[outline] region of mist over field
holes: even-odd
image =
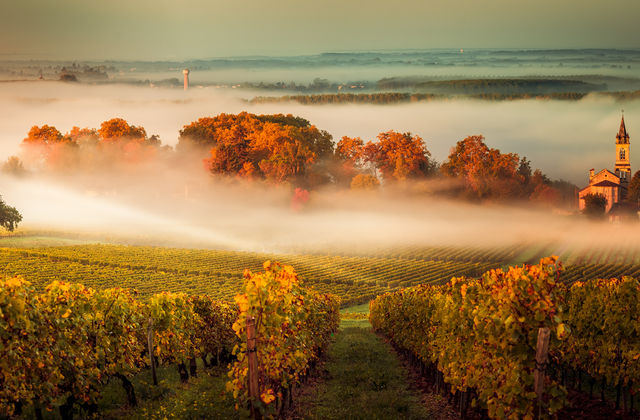
[[[570,243],[591,242],[616,226],[585,227],[582,222],[536,209],[451,202],[425,195],[424,191],[442,187],[428,182],[414,188],[361,195],[326,188],[312,192],[309,202],[301,212],[291,211],[292,188],[269,187],[219,180],[207,173],[200,161],[207,156],[196,156],[189,161],[161,161],[127,170],[113,168],[112,172],[63,177],[40,174],[18,180],[0,175],[3,198],[22,211],[25,227],[55,228],[127,235],[153,243],[258,250],[285,250],[298,246],[310,248],[345,246],[388,247],[410,244],[506,245],[526,241],[556,244],[560,249]],[[336,105],[303,105],[292,102],[255,104],[247,101],[258,95],[282,95],[277,90],[219,87],[211,81],[234,83],[239,80],[259,82],[296,81],[309,84],[313,75],[327,76],[331,81],[414,75],[416,69],[407,63],[343,66],[336,62],[350,57],[336,55],[327,67],[306,67],[304,60],[252,69],[253,61],[216,68],[192,72],[190,90],[147,83],[65,83],[48,79],[0,83],[0,161],[24,152],[19,145],[33,125],[51,124],[64,134],[75,126],[97,128],[105,120],[118,117],[145,128],[148,135],[157,134],[164,145],[176,146],[180,129],[194,120],[223,113],[290,114],[302,117],[331,134],[335,143],[345,135],[373,141],[379,133],[391,130],[409,132],[422,137],[435,160],[443,163],[457,142],[471,135],[484,135],[486,144],[505,153],[517,153],[530,159],[532,168],[538,168],[553,179],[565,179],[581,187],[587,184],[589,169],[613,168],[615,138],[623,106],[633,147],[640,107],[640,100],[620,102],[610,97],[591,94],[574,101],[542,100],[485,101],[463,97],[393,105],[354,104]],[[591,70],[579,62],[567,67],[557,65],[564,57],[538,58],[519,67],[487,56],[485,63],[497,63],[495,68],[474,66],[451,53],[445,69],[435,66],[420,70],[422,75],[442,78],[445,70],[463,76],[483,76],[494,70],[498,74],[516,76],[544,72],[562,76],[578,71],[596,74],[605,68],[608,75],[627,76],[636,63],[636,54],[609,57]],[[140,64],[126,72],[121,63],[116,78],[160,80],[181,75],[178,69]],[[635,229],[624,229],[624,242],[634,242]],[[608,60],[627,60],[628,66],[609,67]],[[640,161],[640,152],[631,146],[631,163]],[[354,55],[359,61],[368,59],[366,55]],[[382,55],[388,61],[398,57]]]
[[[4,110],[0,115],[0,158],[19,153],[19,144],[33,125],[54,125],[63,133],[74,127],[98,127],[102,121],[119,116],[132,124],[144,126],[149,134],[158,134],[163,144],[176,145],[180,128],[201,117],[245,111],[253,113],[290,113],[307,119],[314,125],[331,133],[335,141],[346,135],[371,140],[380,132],[391,130],[403,132],[409,131],[422,137],[433,157],[440,162],[444,161],[457,141],[474,134],[484,135],[489,146],[528,157],[534,166],[554,178],[561,178],[580,185],[586,183],[589,168],[607,168],[613,165],[615,135],[619,125],[621,108],[625,108],[627,127],[633,141],[637,128],[636,117],[640,110],[640,101],[617,102],[608,98],[588,96],[579,101],[559,101],[525,100],[492,102],[462,99],[394,105],[337,105],[305,106],[293,103],[249,104],[241,99],[253,96],[250,92],[207,88],[184,91],[175,89],[140,87],[124,85],[84,85],[55,82],[24,82],[3,84],[0,93],[0,107]],[[640,162],[640,150],[631,146],[631,162]]]
[[[82,188],[82,182],[65,181],[36,177],[17,179],[0,174],[4,198],[22,212],[26,229],[65,231],[118,242],[199,248],[218,248],[264,252],[363,252],[407,246],[469,246],[483,248],[516,246],[527,242],[535,249],[543,247],[557,253],[588,248],[614,234],[617,240],[606,245],[640,248],[640,225],[619,226],[606,223],[596,224],[529,206],[481,205],[448,200],[418,193],[426,187],[371,193],[358,193],[328,189],[313,191],[301,212],[291,208],[291,189],[243,183],[213,181],[205,174],[200,178],[186,178],[177,171],[168,170],[163,174],[160,170],[138,180],[129,188],[122,185],[105,194],[96,195],[94,191]],[[110,176],[111,184],[125,183],[125,179],[115,174]]]

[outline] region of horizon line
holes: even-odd
[[[481,51],[524,51],[528,52],[545,51],[561,52],[566,51],[623,51],[627,52],[636,51],[640,52],[640,47],[584,47],[580,48],[566,47],[471,47],[441,47],[419,48],[395,48],[328,50],[312,53],[270,54],[255,54],[208,56],[185,58],[147,58],[143,59],[121,58],[53,58],[47,54],[37,54],[0,52],[0,61],[12,60],[19,61],[40,61],[59,62],[63,61],[90,62],[143,62],[147,63],[162,62],[172,62],[181,63],[193,61],[204,61],[238,59],[279,58],[310,57],[316,57],[329,54],[355,54],[378,53],[411,52],[446,51],[462,51],[466,52]]]

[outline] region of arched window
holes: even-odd
[[[625,149],[621,149],[620,152],[620,160],[625,160],[626,152],[625,154]]]

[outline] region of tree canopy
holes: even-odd
[[[362,139],[358,138],[343,137],[336,146],[336,158],[342,161],[348,172],[370,172],[373,176],[379,171],[385,181],[402,181],[412,178],[422,178],[428,176],[434,172],[435,164],[430,158],[431,155],[421,137],[415,136],[410,133],[400,133],[392,130],[378,134],[378,142],[369,141],[365,144]]]
[[[34,143],[51,145],[56,143],[60,143],[69,141],[69,139],[65,138],[54,126],[44,125],[40,127],[34,125],[28,133],[27,137],[22,141],[25,143]]]
[[[131,125],[125,120],[120,118],[113,118],[102,123],[99,129],[73,127],[69,132],[64,135],[55,127],[47,125],[32,127],[23,142],[26,161],[36,166],[58,171],[66,171],[81,168],[93,168],[97,166],[108,166],[122,162],[139,163],[146,160],[155,155],[160,144],[160,139],[156,135],[148,137],[146,131],[143,127]]]
[[[416,178],[428,176],[434,167],[430,159],[431,155],[421,137],[408,133],[400,133],[393,131],[388,131],[379,134],[377,143],[368,143],[365,149],[366,159],[371,160],[375,163],[376,168],[380,170],[384,179],[389,180],[393,179],[399,181],[409,178]]]
[[[585,206],[583,210],[583,214],[592,219],[600,219],[604,217],[606,209],[607,204],[607,200],[605,196],[601,194],[597,193],[591,193],[584,196]]]
[[[169,165],[204,164],[205,170],[214,175],[276,183],[290,183],[297,187],[310,188],[329,183],[345,188],[376,188],[383,181],[386,187],[417,181],[421,182],[431,177],[452,178],[454,182],[445,181],[435,190],[428,188],[421,191],[476,200],[529,201],[538,205],[555,206],[575,206],[576,187],[568,182],[551,180],[538,169],[533,169],[529,160],[514,153],[504,153],[488,146],[481,134],[459,140],[442,166],[433,160],[425,142],[420,136],[407,132],[388,131],[377,134],[377,139],[367,141],[359,137],[343,137],[335,145],[329,133],[314,126],[306,119],[288,114],[261,115],[243,112],[200,118],[184,126],[180,132],[176,153],[171,154],[169,145],[162,147],[158,136],[149,137],[144,127],[134,125],[121,118],[113,118],[103,122],[98,129],[74,127],[64,135],[52,125],[33,126],[23,142],[23,149],[30,152],[23,156],[27,168],[32,169],[34,161],[42,168],[64,171],[79,169],[130,170],[129,164],[145,170],[139,163],[164,163],[158,168],[165,168]],[[636,174],[630,186],[629,199],[640,198],[640,175]],[[4,172],[18,173],[22,171],[19,159],[4,164]]]
[[[148,137],[144,128],[131,125],[125,120],[121,118],[114,118],[103,122],[97,132],[103,141],[112,141],[133,140],[135,139],[144,140]]]
[[[0,195],[0,225],[4,228],[9,231],[13,231],[17,227],[18,223],[22,221],[22,216],[15,207],[12,207],[8,205],[3,201]]]
[[[627,200],[631,203],[637,206],[640,199],[640,171],[636,171],[630,181],[628,189]]]
[[[351,184],[351,189],[356,190],[375,190],[379,188],[380,184],[379,180],[375,176],[366,174],[358,174],[352,179]]]
[[[469,197],[485,199],[530,199],[539,203],[556,204],[560,198],[560,193],[554,189],[551,180],[538,169],[532,172],[530,163],[525,157],[521,158],[517,153],[501,153],[499,149],[490,148],[485,144],[483,136],[475,135],[466,138],[458,142],[446,160],[441,166],[441,173],[447,177],[458,178],[463,181],[466,193]]]
[[[212,118],[200,118],[181,129],[178,150],[200,149],[209,150],[209,158],[205,159],[205,166],[213,173],[239,176],[249,178],[259,178],[277,182],[281,182],[304,176],[316,162],[333,154],[332,136],[327,132],[318,129],[303,118],[280,114],[272,115],[257,115],[244,112],[239,114],[221,114]]]

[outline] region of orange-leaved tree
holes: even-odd
[[[221,114],[212,118],[202,118],[189,124],[181,130],[178,151],[193,151],[204,154],[208,151],[209,157],[204,159],[205,166],[211,173],[251,178],[259,178],[278,183],[291,180],[308,178],[314,172],[313,167],[320,160],[330,157],[334,151],[331,136],[325,131],[319,130],[304,119],[290,115],[257,115],[244,112],[238,114]]]
[[[408,133],[399,133],[392,130],[378,134],[378,143],[368,142],[363,151],[365,160],[372,162],[381,173],[385,180],[392,180],[401,181],[410,178],[419,178],[428,176],[434,169],[434,164],[430,159],[431,155],[421,137]]]
[[[515,153],[501,153],[499,149],[489,148],[484,142],[484,137],[480,135],[473,135],[458,142],[446,161],[441,166],[441,171],[445,176],[459,178],[464,181],[467,195],[476,198],[496,198],[500,199],[525,198],[529,197],[540,183],[551,183],[538,169],[532,176],[528,160],[521,158]],[[537,189],[540,194],[541,189]]]

